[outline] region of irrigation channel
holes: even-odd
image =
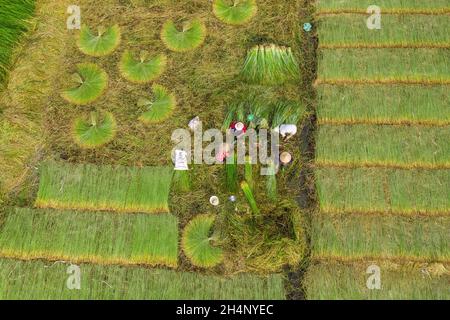
[[[302,77],[299,90],[303,103],[305,104],[308,115],[302,124],[302,129],[299,138],[299,142],[301,157],[301,166],[299,175],[292,179],[292,185],[297,184],[296,188],[299,190],[297,201],[305,217],[306,222],[310,227],[312,215],[316,212],[317,205],[313,166],[311,165],[314,161],[315,157],[315,135],[317,126],[316,107],[317,94],[314,85],[317,75],[317,59],[318,39],[315,26],[314,16],[315,8],[313,0],[303,0],[299,14],[299,27],[301,30],[299,39],[299,44],[302,56],[301,65],[300,64]],[[288,280],[287,289],[287,298],[291,300],[306,300],[305,291],[303,285],[303,280],[309,264],[310,250],[310,236],[307,232],[307,250],[304,261],[298,267],[287,270],[287,276]],[[313,29],[309,32],[303,31],[303,23],[312,23]]]

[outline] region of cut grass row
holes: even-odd
[[[44,129],[43,120],[45,116],[45,110],[50,106],[49,98],[55,88],[55,82],[59,81],[61,76],[58,74],[66,62],[63,53],[71,34],[65,28],[61,28],[61,21],[65,21],[67,6],[71,3],[67,0],[56,1],[40,0],[36,7],[36,17],[32,19],[35,27],[26,37],[18,52],[4,89],[0,95],[0,202],[13,194],[17,194],[20,189],[21,197],[27,193],[29,177],[33,174],[35,162],[39,157],[45,136],[42,131]]]
[[[446,30],[450,29],[450,20],[448,16],[436,16],[432,18],[426,16],[404,15],[388,15],[382,18],[382,30],[369,30],[366,25],[367,17],[359,15],[337,15],[324,17],[319,22],[318,32],[320,35],[319,48],[360,47],[443,47],[450,48],[450,35]]]
[[[40,183],[36,202],[36,206],[42,208],[71,209],[99,211],[104,211],[156,213],[164,213],[169,211],[168,200],[173,172],[171,167],[145,167],[139,168],[115,166],[98,166],[86,164],[76,165],[53,162],[47,162],[40,167]]]
[[[447,0],[378,0],[375,4],[373,0],[343,0],[339,1],[333,0],[316,0],[319,14],[328,13],[337,13],[352,12],[365,14],[369,6],[376,5],[382,8],[382,13],[422,13],[435,14],[450,13],[450,7]]]
[[[444,217],[411,217],[387,215],[357,215],[345,214],[339,215],[319,214],[313,218],[312,229],[311,248],[313,258],[322,259],[354,260],[379,258],[384,259],[392,259],[445,262],[450,262],[450,216]]]
[[[404,170],[361,168],[354,169],[340,168],[322,168],[316,170],[316,181],[319,203],[321,211],[329,213],[346,212],[354,212],[373,213],[378,212],[398,214],[450,215],[450,170]]]
[[[348,82],[363,83],[398,83],[450,84],[450,50],[444,49],[336,49],[332,50],[322,50],[318,73],[319,74],[318,83],[344,83]]]
[[[319,124],[329,123],[333,124],[355,124],[359,123],[376,124],[420,124],[441,126],[450,124],[450,98],[447,86],[420,87],[399,85],[391,86],[337,86],[323,85],[318,87],[319,102],[317,111]]]
[[[83,213],[68,211],[40,210],[12,208],[7,210],[5,219],[0,230],[0,256],[28,260],[38,259],[57,260],[65,260],[75,262],[90,262],[100,264],[120,264],[127,265],[140,264],[153,266],[162,265],[173,267],[177,267],[178,243],[178,219],[169,214],[157,215],[138,214],[134,215],[122,215],[88,212]]]
[[[450,299],[450,292],[448,289],[448,284],[450,280],[450,276],[449,271],[445,272],[445,268],[442,264],[424,265],[419,266],[412,264],[401,265],[393,264],[386,264],[379,262],[371,262],[353,264],[334,262],[329,262],[315,263],[311,265],[306,275],[306,279],[304,284],[306,292],[307,299],[312,300],[414,300],[446,300]],[[373,264],[380,266],[381,275],[381,290],[369,290],[366,284],[370,274],[366,273],[368,267]]]
[[[285,293],[282,275],[274,275],[266,277],[244,274],[228,278],[217,277],[185,272],[178,272],[167,270],[139,268],[135,267],[103,266],[84,264],[80,265],[80,290],[69,290],[66,285],[68,277],[67,270],[70,264],[58,263],[51,264],[38,261],[28,262],[6,259],[0,259],[0,300],[16,300],[35,299],[44,300],[53,299],[64,300],[68,299],[87,300],[193,300],[258,300],[285,299]]]
[[[399,167],[406,168],[443,168],[450,169],[450,130],[446,127],[425,127],[391,126],[356,125],[346,126],[321,125],[318,131],[316,149],[316,164],[321,165],[373,166]]]
[[[30,27],[29,19],[33,16],[35,8],[35,0],[1,0],[0,3],[1,7],[0,14],[0,86],[5,81],[12,62],[14,51],[21,37]]]

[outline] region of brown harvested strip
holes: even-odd
[[[369,162],[341,162],[329,160],[315,160],[315,166],[319,168],[342,168],[346,169],[361,168],[382,168],[395,169],[414,170],[418,169],[429,170],[435,170],[450,169],[450,163],[440,163],[436,164],[423,162],[405,163],[387,162],[375,162],[377,161]]]
[[[100,265],[136,266],[140,265],[152,267],[163,266],[173,268],[177,268],[177,262],[169,261],[165,258],[158,259],[153,257],[150,259],[142,257],[144,258],[130,260],[123,258],[106,258],[98,256],[75,256],[60,254],[62,255],[50,254],[46,251],[27,253],[27,254],[5,249],[0,249],[0,258],[14,259],[23,261],[44,260],[52,262],[57,261],[69,261],[78,264],[90,263]]]
[[[429,80],[427,79],[419,80],[403,78],[395,79],[345,79],[347,78],[339,79],[322,79],[318,78],[315,82],[314,86],[321,85],[385,85],[389,84],[414,85],[422,85],[426,86],[441,85],[450,85],[450,79],[435,79]]]
[[[329,254],[325,255],[315,255],[314,252],[311,256],[311,259],[316,262],[330,262],[334,261],[347,263],[350,262],[354,263],[371,261],[390,262],[394,262],[402,263],[406,262],[429,263],[439,263],[446,264],[450,263],[450,258],[434,258],[432,259],[427,257],[405,256],[361,256],[357,255],[353,256],[338,256]]]
[[[450,120],[421,120],[399,119],[394,120],[392,119],[336,119],[325,118],[321,119],[318,119],[318,125],[341,125],[345,126],[352,125],[372,125],[403,126],[420,126],[441,127],[445,127],[450,126]]]
[[[328,206],[320,209],[320,213],[331,216],[392,216],[419,217],[450,217],[450,210],[446,211],[432,211],[408,210],[391,210],[387,211],[371,210],[357,210],[353,211],[345,210],[334,208]]]
[[[399,8],[383,9],[381,11],[382,14],[403,15],[450,15],[450,7],[446,8],[428,9]],[[338,8],[336,9],[328,9],[318,10],[316,13],[317,16],[329,15],[348,14],[355,14],[368,15],[367,9],[357,8]]]
[[[386,44],[380,43],[346,43],[328,44],[319,44],[319,49],[373,49],[390,48],[394,49],[396,48],[401,49],[405,49],[409,48],[418,49],[424,48],[425,49],[446,49],[450,48],[450,43],[384,43]]]

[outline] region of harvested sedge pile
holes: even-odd
[[[188,272],[182,272],[160,269],[151,269],[139,267],[105,266],[89,264],[83,264],[79,265],[81,273],[81,290],[68,290],[65,284],[67,280],[67,269],[70,264],[60,263],[46,263],[39,261],[25,262],[6,259],[0,259],[0,299],[5,300],[39,299],[46,300],[54,299],[81,300],[181,300],[223,299],[280,300],[285,299],[285,291],[282,275],[274,275],[265,277],[243,274],[225,278]]]
[[[99,211],[114,211],[128,213],[164,213],[169,212],[168,200],[173,173],[171,167],[148,167],[138,168],[114,166],[74,165],[52,162],[47,162],[41,166],[39,189],[35,206],[42,208],[71,209]]]
[[[6,219],[0,233],[0,255],[4,257],[16,258],[26,260],[34,259],[59,260],[66,260],[74,262],[86,262],[102,264],[118,264],[127,265],[140,264],[153,266],[158,265],[177,267],[178,245],[178,220],[170,214],[156,215],[137,214],[133,215],[120,215],[105,213],[85,212],[23,209],[10,209],[7,213]]]
[[[0,81],[0,85],[5,81],[12,63],[12,59],[15,48],[20,40],[21,36],[30,28],[30,24],[29,20],[33,16],[35,8],[35,0],[0,0]]]
[[[450,83],[450,36],[448,32],[450,9],[446,0],[420,1],[381,0],[375,4],[381,8],[381,29],[367,29],[367,8],[372,2],[355,0],[342,1],[322,0],[317,2],[319,22],[317,23],[319,42],[317,86],[318,92],[318,124],[315,171],[318,203],[320,211],[312,220],[311,247],[313,264],[307,274],[305,284],[307,295],[310,299],[443,299],[446,295],[441,284],[448,278],[431,277],[426,265],[441,265],[444,274],[448,272],[443,265],[449,262],[450,195],[449,102],[448,87]],[[375,262],[382,267],[382,290],[367,290],[365,269]],[[420,272],[399,272],[403,267],[420,262]],[[332,278],[337,271],[340,276]]]
[[[273,44],[269,45],[259,45],[253,48],[249,51],[241,73],[243,78],[250,83],[265,85],[281,85],[287,82],[294,81],[299,79],[299,65],[291,49],[286,47],[280,47]]]

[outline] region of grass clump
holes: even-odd
[[[187,170],[175,170],[175,172],[173,178],[173,184],[175,192],[181,192],[181,193],[185,192],[189,192],[191,189],[191,179],[190,172]]]
[[[253,188],[254,184],[253,173],[254,165],[253,165],[251,156],[246,156],[245,158],[244,173],[244,177],[246,182],[248,183],[251,188]]]
[[[157,215],[120,215],[90,212],[56,211],[52,210],[10,209],[6,217],[0,236],[0,252],[2,256],[27,260],[36,259],[44,259],[53,261],[66,260],[74,262],[85,262],[101,264],[119,264],[126,265],[141,264],[154,266],[161,265],[172,267],[177,267],[178,245],[178,219],[169,214]]]
[[[88,264],[79,264],[82,273],[80,290],[68,290],[65,284],[68,278],[67,271],[69,263],[48,263],[40,261],[23,261],[8,259],[0,259],[0,299],[5,300],[133,300],[242,300],[285,300],[285,293],[283,276],[278,274],[262,277],[250,274],[241,274],[226,278],[190,272],[180,272],[162,269],[152,269],[141,267],[129,267]]]
[[[237,191],[238,187],[238,172],[237,157],[234,153],[231,157],[232,159],[229,164],[229,160],[226,160],[225,166],[226,176],[226,185],[227,191],[232,193]]]
[[[147,213],[164,213],[169,212],[168,199],[173,173],[171,167],[144,167],[140,168],[116,166],[99,166],[86,164],[76,165],[54,162],[45,162],[40,169],[40,180],[39,189],[35,205],[42,208],[71,209],[102,211],[114,211],[126,213],[142,212]]]
[[[184,252],[194,266],[206,268],[210,268],[219,265],[223,260],[223,253],[221,249],[213,245],[212,243],[215,239],[212,235],[212,229],[215,219],[215,217],[211,215],[199,215],[189,222],[183,231],[182,246]]]
[[[228,108],[222,126],[222,131],[227,131],[232,123],[238,121],[247,124],[249,128],[256,129],[268,129],[271,113],[272,106],[270,102],[264,101],[260,98],[256,97],[254,94],[248,93],[228,104]]]
[[[86,148],[88,149],[100,147],[112,141],[117,131],[117,125],[114,116],[108,112],[101,114],[97,112],[91,112],[90,116],[88,120],[81,117],[75,120],[72,133],[75,141],[81,148]]]
[[[120,44],[121,39],[121,35],[119,26],[115,25],[108,28],[100,27],[98,29],[98,34],[93,34],[88,26],[84,25],[81,29],[77,44],[79,49],[85,54],[91,56],[97,57],[106,56],[110,54],[115,51]]]
[[[379,0],[376,4],[382,8],[382,12],[396,10],[419,10],[440,9],[449,7],[447,0],[434,0],[430,1],[414,0],[410,0],[406,1],[402,0]],[[366,13],[368,6],[375,4],[370,0],[348,0],[344,1],[326,0],[322,0],[318,2],[319,12],[339,9],[350,10],[357,10],[360,12]]]
[[[442,31],[450,28],[450,23],[446,15],[430,17],[426,15],[387,15],[383,17],[382,23],[383,27],[375,32],[368,32],[360,15],[336,15],[323,18],[318,25],[319,27],[320,46],[323,47],[361,47],[396,46],[400,47],[405,46],[450,46],[450,37],[448,33]]]
[[[273,44],[268,45],[259,45],[249,50],[241,73],[243,79],[253,84],[268,85],[281,85],[290,82],[299,80],[299,65],[293,53],[291,48],[277,46]]]
[[[284,124],[288,124],[297,125],[305,113],[305,107],[301,104],[295,101],[282,100],[275,103],[272,108],[273,112],[272,111],[271,128],[276,130],[280,126]]]
[[[30,27],[30,20],[34,14],[35,8],[35,0],[1,0],[0,21],[0,86],[5,81],[12,63],[14,51],[15,48],[19,42],[21,37]]]
[[[248,22],[256,15],[257,11],[257,5],[256,0],[214,0],[213,5],[213,11],[216,17],[223,22],[228,24],[235,25],[240,25],[244,24]]]
[[[76,82],[76,86],[72,88],[63,91],[62,96],[65,100],[73,104],[80,105],[85,105],[93,102],[101,96],[105,90],[108,84],[108,76],[105,71],[96,65],[91,63],[82,63],[77,66],[78,72],[72,75],[72,80]]]
[[[376,49],[366,50],[362,55],[360,49],[346,49],[324,50],[318,66],[318,77],[319,83],[323,81],[327,82],[340,81],[356,81],[364,83],[371,83],[371,81],[393,83],[399,82],[426,83],[445,83],[450,81],[450,65],[448,62],[450,58],[450,50],[446,49],[415,49],[402,49],[402,55],[398,54],[398,49]],[[341,63],[336,63],[336,61],[341,61]]]
[[[168,89],[155,83],[152,87],[153,95],[153,100],[151,100],[144,98],[139,99],[138,104],[139,107],[144,107],[148,110],[139,117],[139,121],[140,120],[146,124],[159,123],[169,118],[173,112],[176,106],[176,99],[174,94],[170,93]]]
[[[164,72],[167,64],[167,58],[165,55],[161,54],[153,57],[149,57],[149,53],[146,51],[141,51],[137,60],[131,51],[127,50],[123,54],[119,64],[119,69],[122,76],[129,81],[135,83],[147,83],[155,80],[161,76]]]
[[[196,20],[185,22],[180,32],[172,20],[168,20],[164,25],[161,32],[161,38],[165,45],[171,50],[177,52],[184,52],[193,50],[197,48],[202,45],[206,37],[206,28],[204,24],[200,20]]]

